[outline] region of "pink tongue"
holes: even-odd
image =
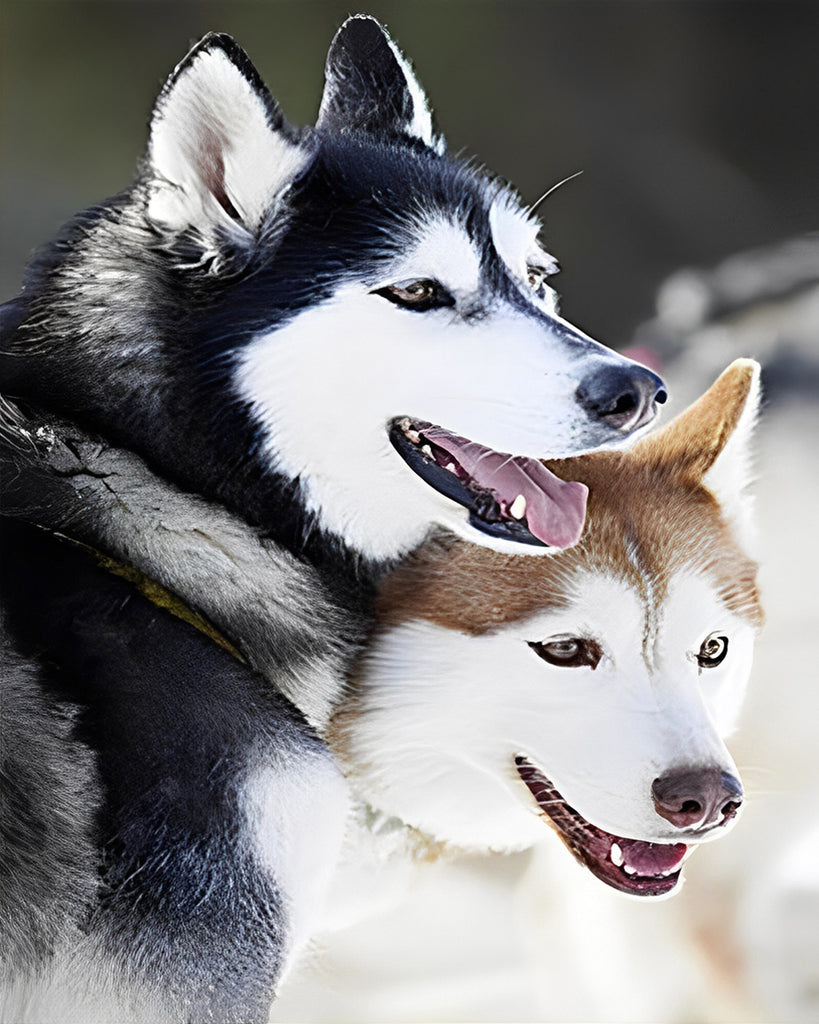
[[[520,494],[526,501],[524,517],[530,533],[551,547],[568,547],[578,542],[583,527],[588,489],[583,483],[560,480],[537,459],[503,454],[453,434],[438,426],[428,426],[421,431],[430,442],[447,451],[479,487],[493,491],[506,512]]]
[[[633,840],[619,839],[616,841],[622,850],[625,864],[634,869],[638,875],[647,876],[653,876],[674,871],[680,866],[687,849],[686,845],[681,843],[669,845],[651,843]]]

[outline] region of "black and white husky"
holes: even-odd
[[[539,462],[616,444],[648,425],[665,395],[658,377],[591,340],[560,317],[548,279],[557,265],[538,243],[539,224],[508,187],[448,155],[409,65],[377,23],[361,16],[343,25],[328,55],[325,89],[315,129],[291,128],[244,53],[226,35],[209,35],[179,64],[154,106],[146,155],[131,188],[76,217],[30,265],[21,295],[1,310],[7,518],[3,533],[4,699],[2,917],[6,1020],[264,1020],[283,965],[305,939],[340,841],[347,804],[344,782],[317,735],[342,691],[347,665],[370,628],[372,588],[381,571],[417,546],[434,525],[502,551],[544,552],[573,544],[582,528],[586,490],[550,474]]]

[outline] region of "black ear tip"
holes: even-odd
[[[430,115],[423,91],[404,56],[378,21],[367,15],[355,15],[347,19],[339,29],[330,47],[326,63],[326,82],[317,123],[318,128],[344,133],[360,132],[377,138],[406,141],[408,137],[440,152],[441,144],[435,139]]]
[[[247,60],[247,56],[232,36],[222,32],[210,31],[193,45],[181,63],[185,65],[203,54],[221,51],[232,60]]]
[[[196,47],[207,48],[213,47],[217,48],[232,47],[237,45],[233,37],[227,33],[216,31],[210,31],[203,36]]]
[[[198,43],[194,43],[186,53],[182,63],[195,59],[203,53],[212,53],[216,50],[221,50],[229,56],[238,50],[242,52],[242,47],[230,36],[225,32],[208,32]]]
[[[338,30],[331,46],[331,53],[345,51],[359,55],[368,55],[388,44],[389,37],[382,25],[374,18],[369,15],[359,14],[348,17]]]

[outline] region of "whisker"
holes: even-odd
[[[550,187],[529,209],[530,214],[534,213],[541,204],[554,192],[565,184],[583,174],[583,170],[579,170],[563,179]]]

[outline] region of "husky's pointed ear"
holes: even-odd
[[[330,47],[325,68],[325,86],[317,122],[317,128],[329,128],[343,133],[362,132],[383,138],[410,137],[441,153],[444,141],[435,134],[430,109],[424,92],[407,61],[381,25],[369,16],[357,15],[347,19],[338,31]]]
[[[153,223],[172,232],[193,228],[203,238],[213,238],[218,229],[255,234],[277,197],[306,164],[307,154],[244,51],[228,35],[212,33],[201,40],[176,68],[160,94],[152,114],[147,161],[151,190],[146,214]]]
[[[701,397],[662,429],[641,441],[634,449],[634,454],[647,461],[664,465],[677,476],[692,482],[701,482],[716,496],[727,518],[744,534],[750,526],[750,504],[745,492],[751,480],[751,439],[758,415],[760,399],[760,365],[751,359],[736,359]]]

